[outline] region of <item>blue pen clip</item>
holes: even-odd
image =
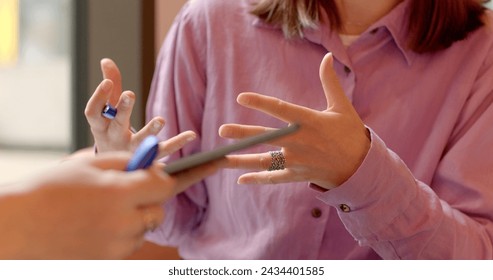
[[[106,119],[112,120],[116,117],[117,113],[117,109],[112,106],[111,104],[107,103],[103,109],[101,113],[103,117],[108,118]],[[137,133],[136,129],[132,127],[130,127],[131,132],[135,134],[136,133]]]
[[[155,136],[147,136],[141,143],[136,150],[133,156],[129,162],[128,162],[126,170],[131,171],[139,169],[145,169],[150,166],[158,154],[159,142],[158,138]]]
[[[113,107],[112,107],[108,102],[104,108],[103,107],[102,114],[103,116],[108,119],[112,119],[111,120],[115,118],[117,113],[117,109]]]

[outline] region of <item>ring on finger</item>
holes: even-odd
[[[282,170],[285,169],[285,165],[286,161],[284,155],[282,151],[270,151],[271,160],[271,164],[268,169],[268,171]]]
[[[146,233],[147,232],[152,232],[157,228],[158,224],[154,215],[146,208],[144,208],[143,213],[143,219]]]

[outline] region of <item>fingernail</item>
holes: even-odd
[[[126,106],[124,107],[130,106],[130,100],[129,96],[125,95],[123,95],[122,98],[122,105]]]
[[[246,98],[244,97],[245,96],[240,94],[237,98],[237,103],[241,104],[242,105],[246,104],[247,102]]]
[[[154,132],[159,132],[163,126],[163,123],[160,121],[156,121],[152,124],[152,128]]]
[[[325,55],[325,59],[327,59],[327,60],[331,66],[333,62],[333,54],[330,52],[329,52]]]
[[[219,135],[220,137],[224,137],[226,138],[230,136],[231,136],[230,129],[224,125],[220,127],[219,131]]]
[[[254,181],[250,179],[246,178],[240,178],[237,180],[237,184],[241,185],[246,184],[254,184]]]
[[[110,60],[107,58],[103,58],[102,60],[101,58],[100,64],[102,68],[107,68],[107,64],[108,64]]]

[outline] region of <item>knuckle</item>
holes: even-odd
[[[285,111],[286,104],[283,100],[277,99],[276,102],[276,109],[277,113],[283,113],[281,112]]]
[[[261,156],[260,159],[260,168],[264,170],[270,169],[268,168],[270,167],[272,162],[270,161],[272,161],[270,155],[266,156]]]
[[[167,154],[170,154],[174,152],[180,148],[182,146],[181,143],[168,142],[163,145],[163,152]]]
[[[84,115],[87,117],[85,118],[89,118],[90,114],[90,112],[89,108],[86,107],[84,111]]]
[[[87,121],[90,123],[94,122],[96,121],[96,117],[93,112],[89,108],[85,108],[84,113],[85,116]]]
[[[231,135],[232,135],[234,139],[242,138],[246,135],[245,134],[244,130],[235,128],[232,128],[231,131]]]
[[[240,167],[240,160],[238,158],[234,157],[232,157],[231,159],[230,157],[230,162],[233,168],[237,168]]]

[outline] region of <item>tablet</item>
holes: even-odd
[[[210,151],[200,152],[177,160],[167,164],[163,169],[167,173],[171,175],[209,162],[215,160],[219,159],[233,152],[254,146],[255,145],[274,140],[292,133],[298,130],[300,126],[297,124],[292,124],[287,127],[271,131],[258,135],[246,138],[229,145],[223,146]]]

